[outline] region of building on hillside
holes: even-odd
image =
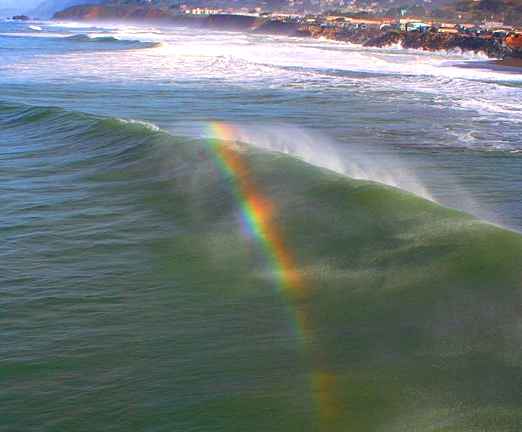
[[[384,31],[400,30],[400,24],[396,23],[384,23],[380,25],[379,30]]]
[[[505,41],[506,44],[509,48],[518,50],[522,50],[522,30],[521,33],[514,33],[508,36]]]
[[[187,9],[185,11],[186,14],[195,15],[216,15],[225,13],[225,11],[221,9],[208,8],[204,8],[196,7],[197,8]]]
[[[459,33],[459,29],[455,24],[451,23],[441,22],[442,23],[438,23],[435,27],[439,33],[444,33],[455,34]]]
[[[407,28],[411,28],[413,24],[424,24],[430,26],[434,24],[431,22],[425,22],[421,17],[411,16],[407,16],[405,17],[401,17],[398,22],[399,26],[402,31],[408,31]]]
[[[411,22],[401,23],[401,30],[408,32],[426,32],[430,30],[431,29],[431,25],[430,24],[419,21],[413,21]]]
[[[368,17],[362,18],[356,18],[346,17],[346,23],[350,24],[359,28],[376,28],[380,29],[381,25],[391,25],[395,23],[395,20],[392,18],[372,18]]]
[[[504,27],[504,23],[500,21],[489,21],[487,20],[483,22],[483,27],[489,30],[498,28],[502,28]]]

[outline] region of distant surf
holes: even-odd
[[[127,48],[149,48],[156,47],[160,46],[160,43],[150,42],[145,42],[138,40],[119,39],[113,36],[107,35],[75,34],[64,38],[68,41],[83,43],[95,43],[116,45]]]

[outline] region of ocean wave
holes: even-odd
[[[110,391],[119,396],[130,394],[143,405],[164,404],[166,414],[155,424],[173,430],[201,428],[200,419],[211,418],[211,428],[225,430],[236,423],[248,430],[286,430],[375,431],[429,430],[443,425],[447,430],[485,430],[502,416],[499,431],[515,430],[519,423],[521,346],[519,305],[522,277],[522,236],[381,183],[353,179],[284,154],[243,144],[250,139],[232,134],[233,125],[209,121],[207,136],[198,138],[161,131],[144,123],[51,108],[0,103],[0,124],[4,146],[1,160],[4,205],[2,262],[7,270],[0,275],[12,313],[10,339],[2,349],[10,360],[7,384],[1,388],[12,412],[24,412],[28,398],[15,398],[22,387],[57,395],[31,410],[31,415],[47,428],[88,421],[99,429],[110,423],[114,410],[125,410],[128,402],[117,397],[96,406],[91,394]],[[88,385],[91,392],[78,392],[76,404],[90,409],[62,411],[64,401],[70,403],[70,377]],[[37,329],[39,344],[27,344],[26,329]],[[270,403],[270,410],[259,409],[259,401]],[[119,355],[124,352],[107,370],[107,360]],[[9,421],[20,426],[25,416]],[[129,346],[141,355],[127,355]]]
[[[124,39],[119,39],[113,36],[107,35],[76,34],[74,35],[65,37],[65,40],[73,42],[86,43],[112,44],[127,47],[137,48],[139,47],[146,48],[157,47],[161,44],[154,42],[146,42],[138,40]]]
[[[144,121],[131,119],[126,119],[116,118],[116,121],[121,122],[119,123],[126,124],[137,125],[142,126],[152,131],[157,132],[161,130],[158,126],[152,123]]]
[[[409,172],[406,166],[401,167],[398,161],[393,162],[393,172],[387,171],[385,167],[390,165],[390,161],[385,161],[380,168],[378,160],[371,159],[363,152],[358,152],[356,148],[343,146],[343,153],[349,152],[349,160],[340,155],[334,142],[329,142],[326,138],[294,126],[281,124],[259,125],[240,124],[231,126],[230,140],[264,151],[268,154],[281,154],[304,161],[311,166],[323,168],[353,179],[370,181],[400,189],[426,199],[435,201],[430,192],[416,177],[414,172]],[[69,127],[83,131],[88,130],[108,140],[118,137],[120,133],[126,135],[138,131],[142,134],[161,134],[168,140],[182,139],[197,142],[197,146],[203,145],[212,136],[197,134],[183,138],[173,135],[152,123],[140,120],[89,116],[81,113],[69,112],[58,108],[30,107],[23,106],[16,109],[4,104],[0,111],[3,115],[3,124],[5,128],[30,126],[34,123],[47,123],[51,128],[59,124],[65,128]],[[455,137],[459,142],[459,149],[468,149],[474,152],[482,150],[474,145],[475,138],[472,133],[462,134],[455,132]],[[489,147],[482,149],[486,152],[494,151],[517,155],[517,150],[510,147]],[[194,125],[197,130],[205,130],[205,125]],[[314,145],[321,140],[321,146]],[[14,114],[8,114],[12,109]],[[81,132],[79,138],[84,138]]]
[[[88,34],[77,34],[70,36],[66,37],[67,40],[79,42],[89,42],[110,43],[119,42],[121,41],[112,36],[92,36]],[[132,42],[134,41],[129,41]]]
[[[324,135],[292,125],[283,123],[261,124],[238,123],[229,125],[229,140],[234,143],[239,143],[249,149],[264,152],[268,155],[280,155],[305,162],[313,169],[323,168],[351,180],[370,181],[385,187],[392,187],[436,203],[460,209],[492,223],[511,226],[486,203],[479,202],[475,196],[448,173],[444,182],[448,186],[430,185],[429,180],[408,161],[388,152],[373,154],[359,144],[341,143]],[[23,110],[9,121],[6,117],[5,127],[28,125],[32,122],[48,122],[49,126],[73,124],[72,129],[83,132],[77,136],[80,142],[85,138],[90,140],[91,133],[102,139],[94,144],[98,146],[113,139],[119,142],[124,137],[133,148],[142,139],[159,134],[166,141],[191,141],[196,148],[205,145],[212,136],[203,131],[208,131],[208,125],[198,123],[188,124],[182,129],[161,129],[153,123],[132,119],[84,116],[84,114],[65,111],[55,108],[49,109],[37,107]],[[484,142],[483,138],[473,133],[465,133],[456,129],[448,132],[449,139],[429,145],[423,144],[420,148],[424,150],[469,152],[470,156],[477,153],[513,158],[520,158],[519,149],[499,140]],[[451,187],[452,193],[448,195],[444,192],[446,187]],[[146,136],[138,139],[133,133]],[[418,148],[412,143],[411,149]]]

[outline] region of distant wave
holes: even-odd
[[[137,40],[133,40],[119,39],[115,37],[111,36],[93,36],[86,34],[77,34],[64,38],[69,41],[83,43],[91,43],[110,44],[114,44],[131,48],[149,48],[159,46],[159,43],[149,42],[145,42]]]
[[[381,47],[366,47],[362,45],[350,44],[353,46],[363,48],[367,50],[390,50],[405,51],[410,53],[424,55],[422,54],[429,55],[446,57],[461,57],[465,60],[492,60],[492,58],[482,51],[478,51],[464,50],[458,47],[449,50],[443,49],[436,49],[408,48],[403,46],[402,41],[385,45]]]

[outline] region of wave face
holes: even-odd
[[[53,27],[46,23],[33,24],[29,25],[17,23],[2,23],[2,30],[8,31],[0,31],[0,49],[4,48],[14,52],[7,53],[16,59],[24,55],[36,55],[61,54],[79,51],[83,53],[88,52],[98,53],[102,51],[119,51],[153,48],[161,46],[160,42],[144,41],[115,36],[96,27],[81,29],[73,28],[73,30],[85,30],[84,34],[67,31],[63,31],[66,27],[53,32]],[[5,60],[12,60],[6,56]]]
[[[1,152],[0,181],[3,203],[0,213],[0,287],[5,313],[0,318],[3,332],[1,401],[6,414],[1,421],[10,430],[52,429],[112,430],[389,431],[466,431],[515,431],[521,423],[522,349],[519,308],[522,279],[522,236],[479,221],[467,215],[382,184],[352,179],[286,155],[235,142],[225,143],[227,126],[213,124],[214,140],[171,135],[151,125],[54,108],[2,103],[0,107]],[[245,213],[254,229],[245,227]]]
[[[75,35],[64,37],[67,41],[87,43],[94,43],[111,44],[118,45],[121,47],[133,48],[137,48],[141,47],[143,48],[159,46],[157,43],[152,43],[142,42],[138,40],[119,39],[115,37],[111,36],[96,35],[92,36],[87,34],[75,34]]]

